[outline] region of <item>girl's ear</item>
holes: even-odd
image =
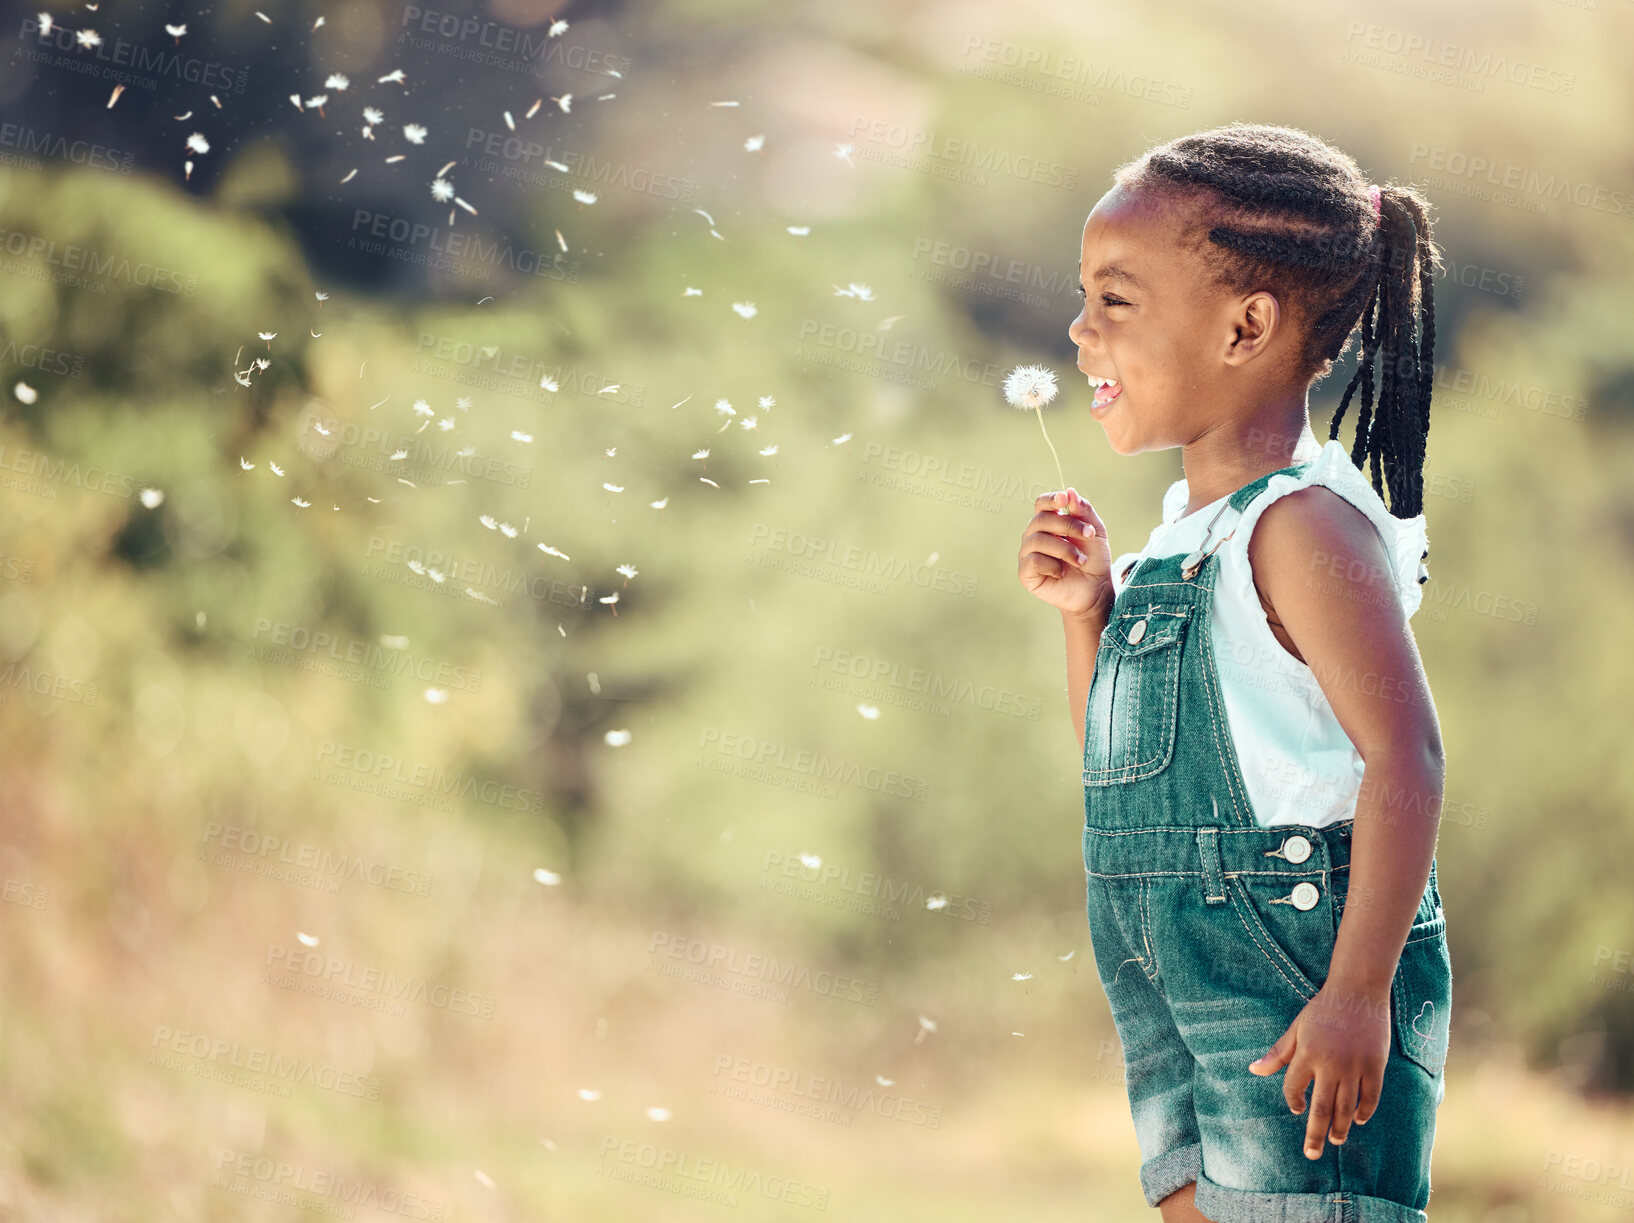
[[[1223,360],[1230,365],[1244,365],[1267,350],[1280,325],[1280,307],[1274,296],[1264,291],[1258,291],[1241,298],[1228,320],[1229,330]]]

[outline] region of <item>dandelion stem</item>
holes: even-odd
[[[1040,421],[1041,429],[1044,433],[1045,439],[1051,450],[1052,455],[1055,459],[1058,468],[1059,488],[1065,488],[1066,485],[1059,458],[1044,426],[1041,408],[1034,408]]]

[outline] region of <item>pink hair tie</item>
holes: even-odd
[[[1369,186],[1369,194],[1373,209],[1376,215],[1381,215],[1381,196],[1380,187],[1375,184]]]

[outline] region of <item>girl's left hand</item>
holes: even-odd
[[[1378,1103],[1391,1042],[1389,989],[1376,995],[1341,987],[1330,981],[1324,985],[1267,1053],[1249,1065],[1250,1072],[1266,1076],[1287,1065],[1283,1094],[1295,1115],[1304,1110],[1307,1086],[1314,1082],[1303,1154],[1309,1159],[1320,1158],[1331,1127],[1331,1141],[1336,1145],[1345,1142],[1351,1123],[1363,1124],[1371,1117]]]

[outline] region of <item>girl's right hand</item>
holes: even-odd
[[[1071,489],[1044,494],[1035,499],[1035,512],[1022,539],[1017,576],[1028,591],[1064,613],[1079,616],[1108,614],[1114,597],[1111,578],[1111,551],[1104,527],[1091,505]]]

